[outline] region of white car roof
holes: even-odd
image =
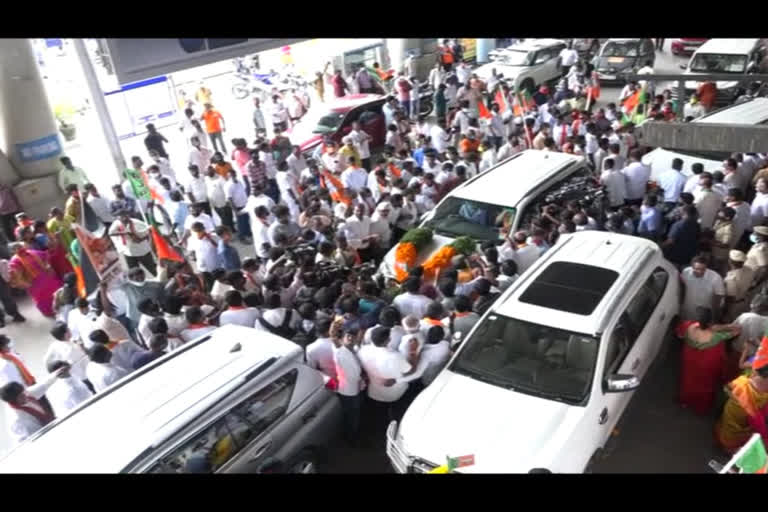
[[[755,46],[759,43],[760,39],[756,38],[723,38],[721,39],[710,39],[700,46],[695,53],[710,54],[734,54],[736,55],[747,54],[753,50]]]
[[[656,244],[643,238],[601,231],[585,231],[565,236],[518,279],[496,303],[491,311],[506,316],[566,330],[589,334],[599,333],[611,317],[614,306],[624,297],[621,292],[634,274],[650,266],[661,259],[660,250]],[[582,315],[522,302],[520,298],[536,280],[543,271],[556,262],[580,263],[614,271],[619,275],[590,314]]]
[[[535,50],[561,44],[566,44],[564,40],[549,38],[542,38],[538,39],[528,39],[510,46],[506,49],[528,51]]]
[[[184,347],[135,372],[96,396],[71,413],[20,445],[0,462],[0,473],[120,473],[149,447],[159,444],[244,382],[248,374],[271,358],[291,358],[301,355],[301,348],[290,341],[256,329],[234,325],[224,325],[188,348]],[[241,350],[231,351],[239,342]]]
[[[583,157],[564,153],[533,150],[525,150],[473,179],[448,195],[470,200],[511,207],[515,207],[534,189],[562,170],[583,161]]]

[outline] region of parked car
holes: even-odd
[[[708,38],[674,38],[671,43],[671,52],[675,55],[689,55],[696,51],[700,46],[708,40]]]
[[[760,72],[761,68],[765,66],[766,48],[763,40],[755,38],[745,39],[725,38],[727,39],[710,39],[696,50],[691,57],[688,63],[679,66],[694,79],[696,74],[708,74],[712,73],[741,75]],[[717,90],[716,105],[721,106],[728,105],[745,92],[751,80],[738,80],[716,81]],[[699,86],[701,82],[693,80],[685,82],[686,100]],[[677,86],[671,90],[673,98],[677,99]]]
[[[580,38],[576,39],[572,39],[573,47],[578,53],[581,58],[589,58],[597,54],[602,43],[603,43],[608,39],[588,38]]]
[[[532,150],[526,150],[504,161],[453,190],[437,204],[435,208],[425,214],[419,227],[429,227],[433,232],[432,242],[420,252],[416,264],[422,263],[435,251],[461,236],[469,236],[480,242],[501,240],[500,229],[495,220],[505,211],[508,216],[506,220],[513,232],[528,226],[532,219],[540,213],[540,208],[551,194],[571,182],[581,183],[590,178],[591,173],[583,157],[561,153]],[[393,247],[384,258],[378,272],[388,279],[395,276],[394,268],[396,247]],[[485,211],[485,223],[478,223],[476,216],[471,219],[464,217],[461,213],[468,209]],[[515,180],[511,183],[508,176],[515,176]]]
[[[647,38],[631,38],[629,39],[609,39],[603,45],[593,61],[594,66],[601,83],[614,83],[623,81],[618,75],[622,73],[635,72],[645,66],[646,61],[650,61],[652,67],[655,60],[655,47],[653,41]]]
[[[692,164],[698,162],[704,165],[704,172],[714,172],[723,168],[723,161],[730,157],[731,152],[717,151],[702,151],[656,148],[643,156],[643,163],[651,167],[651,180],[657,180],[660,174],[671,167],[672,159],[679,158],[683,160],[683,174],[690,177]],[[768,98],[759,97],[737,104],[728,106],[705,115],[691,122],[695,123],[709,123],[757,125],[763,125],[768,123]]]
[[[474,455],[474,464],[458,471],[470,473],[526,473],[534,469],[568,473],[585,472],[598,457],[661,348],[678,310],[678,271],[664,258],[658,245],[640,238],[605,232],[587,231],[565,236],[517,280],[479,320],[444,370],[411,404],[400,423],[392,422],[387,430],[387,454],[396,472],[425,472],[445,462],[446,456]]]
[[[336,143],[341,143],[341,139],[352,130],[352,121],[360,121],[362,129],[373,138],[370,144],[371,150],[384,145],[386,134],[385,118],[382,109],[385,100],[385,96],[373,94],[354,94],[340,98],[328,103],[319,104],[308,112],[288,133],[292,143],[300,146],[303,153],[309,153],[322,143],[323,137],[330,136]]]
[[[528,39],[503,49],[491,51],[489,55],[492,62],[479,67],[473,71],[483,80],[487,80],[491,77],[493,68],[504,79],[513,90],[527,90],[533,93],[539,85],[552,82],[558,79],[562,74],[559,64],[559,54],[566,46],[565,41],[554,39]]]
[[[1,473],[184,473],[193,472],[226,473],[281,471],[294,472],[314,472],[327,444],[340,430],[341,412],[338,397],[326,388],[323,374],[305,365],[302,348],[287,340],[249,327],[226,325],[137,370],[87,401],[67,415],[48,425],[21,444],[0,462]]]

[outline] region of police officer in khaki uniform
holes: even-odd
[[[768,265],[768,226],[755,226],[753,229],[753,238],[754,244],[750,249],[746,256],[745,266],[750,267],[754,272],[752,287],[755,288],[763,283]]]
[[[748,305],[749,291],[751,287],[755,270],[745,265],[747,258],[743,251],[732,250],[728,253],[729,265],[729,270],[725,278],[724,283],[726,291],[726,308],[723,320],[728,323],[732,322],[742,313],[748,310]]]

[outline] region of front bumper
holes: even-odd
[[[427,473],[439,466],[438,465],[417,457],[409,456],[401,447],[397,441],[398,424],[397,421],[392,421],[389,425],[386,432],[386,452],[392,466],[395,471],[402,474],[409,473]]]
[[[625,81],[620,75],[627,72],[632,70],[605,70],[597,69],[596,71],[599,79],[601,83],[624,83]]]

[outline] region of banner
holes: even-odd
[[[106,281],[112,278],[121,271],[118,255],[110,238],[106,236],[97,237],[78,224],[73,225],[80,247],[79,261],[87,294],[89,294],[98,289],[99,281]]]

